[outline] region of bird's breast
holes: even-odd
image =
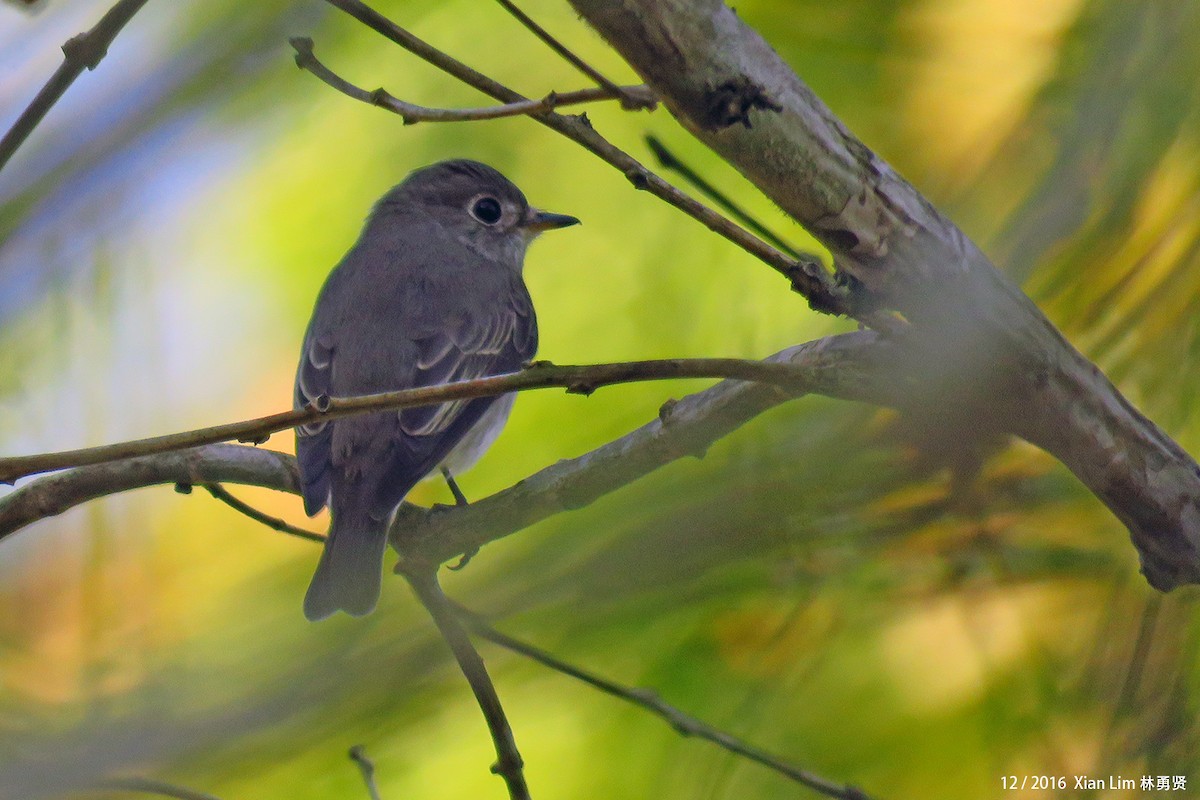
[[[499,396],[495,401],[443,460],[439,466],[447,468],[452,475],[458,475],[475,464],[497,439],[508,419],[515,401],[516,393]]]

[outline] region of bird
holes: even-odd
[[[303,343],[294,389],[295,408],[319,407],[329,399],[441,384],[518,371],[534,357],[538,342],[537,317],[522,274],[526,247],[542,232],[580,223],[576,217],[531,208],[522,191],[495,169],[477,161],[456,158],[415,170],[376,202],[355,243],[330,273],[317,297]],[[329,505],[332,520],[324,548],[303,602],[304,615],[313,622],[341,611],[355,617],[373,612],[380,596],[382,561],[391,517],[416,483],[441,471],[459,503],[466,502],[453,477],[473,465],[498,436],[512,409],[515,395],[508,394],[310,422],[296,429],[296,448],[304,510],[311,517]]]

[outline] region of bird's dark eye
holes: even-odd
[[[475,201],[471,208],[471,213],[476,219],[485,224],[492,225],[498,222],[502,215],[502,210],[500,204],[495,198],[489,197],[484,197]]]

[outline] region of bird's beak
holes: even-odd
[[[531,209],[523,227],[527,230],[537,234],[547,230],[557,229],[580,224],[580,220],[573,216],[542,211],[537,209]]]

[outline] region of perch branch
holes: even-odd
[[[704,739],[730,752],[756,762],[828,797],[844,800],[871,800],[870,796],[858,788],[828,780],[714,727],[666,702],[655,691],[624,686],[562,660],[546,651],[498,631],[481,616],[455,603],[455,610],[473,634],[501,647],[535,661],[551,669],[576,679],[600,691],[639,707],[661,718],[681,736]]]
[[[492,772],[501,776],[505,781],[511,800],[529,800],[530,794],[524,778],[523,763],[504,710],[483,661],[458,618],[452,604],[444,594],[437,579],[438,564],[405,559],[396,568],[407,580],[418,599],[432,617],[442,636],[452,651],[475,696],[489,728],[497,756]]]
[[[803,295],[814,309],[824,312],[852,316],[877,329],[895,331],[899,326],[895,318],[862,304],[859,294],[850,287],[837,283],[819,262],[794,259],[673,186],[632,157],[609,142],[595,130],[585,116],[571,116],[548,112],[531,118],[577,143],[622,173],[636,189],[643,190],[668,203],[754,256],[788,279],[792,289]],[[503,103],[522,102],[527,98],[428,44],[358,0],[325,0],[410,52],[450,75]]]
[[[759,413],[805,391],[886,404],[893,393],[903,392],[883,378],[882,366],[893,360],[890,347],[868,332],[854,332],[790,348],[768,359],[807,377],[789,392],[769,384],[726,381],[665,406],[657,420],[588,454],[552,465],[505,491],[468,505],[430,514],[410,506],[402,507],[397,525],[405,528],[405,551],[435,563],[447,561],[564,509],[579,507],[673,460],[696,454]],[[97,498],[151,485],[200,485],[221,483],[251,485],[299,494],[299,479],[294,457],[276,451],[226,444],[211,445],[84,466],[39,478],[0,498],[0,539],[37,521]]]
[[[682,378],[733,378],[770,383],[783,387],[804,383],[811,377],[791,365],[738,359],[668,359],[578,366],[554,365],[547,362],[535,362],[518,373],[349,398],[324,398],[319,404],[248,420],[162,436],[69,451],[0,458],[0,483],[11,483],[20,478],[39,473],[232,440],[258,444],[265,442],[270,435],[302,424],[370,412],[434,404],[450,400],[474,398],[542,388],[565,388],[569,393],[589,394],[599,387],[621,383]]]
[[[312,39],[305,37],[293,37],[289,41],[296,52],[295,61],[298,67],[311,73],[336,90],[356,100],[391,111],[401,117],[405,126],[422,122],[455,122],[484,120],[545,113],[561,107],[598,101],[628,98],[652,108],[656,101],[651,93],[643,86],[586,89],[561,93],[552,92],[541,99],[524,100],[490,107],[451,109],[426,107],[409,103],[397,98],[381,88],[369,91],[354,85],[334,73],[315,56]]]
[[[815,379],[808,387],[797,386],[790,392],[768,385],[726,381],[697,394],[663,404],[657,418],[627,435],[576,458],[560,462],[495,495],[449,511],[429,515],[411,506],[402,506],[391,528],[391,541],[400,554],[414,553],[431,562],[444,563],[559,513],[580,508],[678,458],[702,456],[712,444],[765,410],[807,391],[882,405],[899,405],[906,391],[904,379],[890,376],[890,362],[895,360],[890,344],[871,332],[862,331],[828,338],[791,348],[771,357],[770,361],[803,365]]]
[[[113,40],[138,11],[146,4],[147,0],[120,0],[89,30],[73,37],[62,46],[64,61],[0,140],[0,171],[6,165],[12,156],[84,70],[94,70],[105,56]]]

